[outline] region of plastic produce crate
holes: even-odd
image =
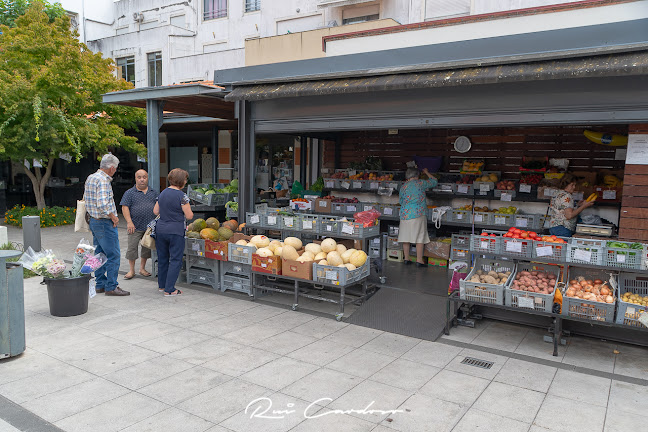
[[[521,258],[531,258],[533,253],[533,246],[534,242],[530,239],[515,239],[503,237],[501,247],[501,253]]]
[[[324,189],[328,190],[333,189],[339,189],[340,187],[340,179],[329,178],[325,178],[324,181]]]
[[[383,204],[379,206],[378,210],[382,214],[381,218],[398,219],[399,219],[399,216],[400,206],[396,204]]]
[[[321,216],[318,222],[319,226],[318,232],[322,235],[327,236],[331,236],[339,234],[339,226],[344,222],[340,222],[342,218],[335,216]]]
[[[452,210],[449,217],[451,222],[461,223],[465,223],[467,224],[471,223],[472,212],[468,210]]]
[[[293,215],[289,216],[283,215],[281,216],[282,220],[281,224],[282,222],[283,229],[292,230],[292,229],[296,230],[300,229],[298,227],[298,215]]]
[[[297,229],[305,233],[310,233],[315,234],[319,232],[319,223],[320,217],[319,215],[299,214],[297,224]]]
[[[607,322],[614,322],[614,317],[616,302],[612,303],[603,303],[595,301],[591,301],[578,298],[567,297],[563,291],[563,299],[562,314],[583,319]],[[603,270],[588,269],[575,267],[570,267],[566,281],[574,280],[581,276],[587,279],[600,279],[604,281],[608,281],[610,277],[610,273]],[[617,293],[614,292],[615,298]],[[568,288],[568,283],[566,289]]]
[[[402,248],[401,244],[398,241],[398,237],[396,236],[391,236],[387,237],[387,249],[395,249],[397,250]]]
[[[451,247],[453,248],[469,250],[471,243],[471,234],[452,234],[451,241]]]
[[[233,243],[228,243],[228,260],[232,262],[242,264],[251,265],[252,261],[252,255],[257,251],[256,247],[252,246],[245,246],[237,245]]]
[[[241,276],[251,276],[251,265],[238,263],[229,261],[227,262],[223,262],[221,266],[221,274],[235,274]]]
[[[495,189],[494,192],[494,197],[500,199],[501,201],[502,194],[504,194],[505,193],[510,195],[512,201],[516,196],[517,195],[516,190],[505,190]]]
[[[492,237],[488,237],[475,234],[471,236],[471,245],[470,250],[476,252],[484,254],[497,254],[501,253],[502,247],[502,236]]]
[[[378,180],[366,180],[365,182],[366,188],[368,191],[373,192],[377,192],[380,187],[382,187],[382,181]]]
[[[220,284],[222,293],[229,290],[246,293],[250,296],[253,296],[253,290],[250,276],[243,276],[232,274],[221,274]]]
[[[215,189],[222,189],[225,185],[217,183],[212,185],[206,183],[204,184],[196,184],[188,185],[187,190],[187,194],[189,198],[195,201],[208,205],[209,200],[210,200],[209,196],[196,191],[196,189],[201,188],[207,189],[212,187],[211,186]]]
[[[186,245],[185,251],[186,255],[191,256],[191,255],[195,256],[204,257],[205,255],[205,239],[200,239],[186,238],[185,247]]]
[[[331,214],[337,215],[341,215],[345,214],[344,209],[345,211],[345,204],[332,202],[331,205]]]
[[[360,211],[361,211],[361,203],[344,203],[342,210],[342,214],[347,215],[352,215]]]
[[[187,283],[191,284],[196,283],[204,284],[211,286],[214,290],[218,290],[220,287],[220,282],[218,277],[218,273],[213,271],[209,270],[194,268],[189,268],[186,275],[187,279]]]
[[[390,181],[383,181],[381,185],[381,187],[386,188],[390,188],[396,191],[400,190],[401,186],[402,186],[402,182],[400,181],[388,180]]]
[[[622,301],[622,295],[627,292],[644,296],[648,296],[648,275],[642,274],[621,273],[618,277],[618,283],[619,295],[618,299],[616,323],[630,326],[644,328],[643,324],[638,319],[641,314],[648,313],[648,306],[642,306],[632,303]]]
[[[523,215],[525,214],[515,214],[513,220],[513,226],[520,229],[525,230],[533,230],[538,228],[539,222],[539,215],[531,214]]]
[[[474,186],[471,184],[457,184],[456,187],[456,194],[459,195],[463,195],[470,196],[474,195]]]
[[[602,265],[606,247],[606,241],[604,240],[582,239],[573,237],[568,245],[567,256],[567,262],[597,265]]]
[[[269,212],[262,216],[262,224],[265,228],[272,229],[283,229],[283,220],[282,215],[280,215],[275,212]]]
[[[380,234],[380,229],[379,220],[376,220],[374,224],[368,227],[364,227],[364,224],[359,222],[355,222],[351,220],[347,222],[341,222],[340,226],[340,230],[338,235],[345,236],[349,236],[355,238],[364,238],[376,236]]]
[[[239,214],[239,212],[228,207],[226,209],[226,217],[229,218],[238,218]]]
[[[451,251],[450,259],[454,261],[466,261],[470,259],[471,255],[471,254],[470,250],[466,249],[458,249],[453,248]]]
[[[534,241],[533,243],[532,258],[537,258],[543,260],[547,260],[557,262],[565,262],[567,254],[568,248],[568,243],[557,243],[542,241]],[[568,242],[570,239],[564,239]],[[546,248],[551,248],[550,251]],[[546,253],[550,252],[550,255]]]
[[[252,228],[260,228],[265,227],[263,223],[265,215],[264,215],[260,213],[255,213],[247,212],[246,215],[246,226]]]
[[[472,221],[474,221],[474,224],[489,225],[493,225],[492,214],[493,213],[487,212],[474,212],[473,216],[472,217]]]
[[[363,180],[349,180],[350,186],[349,190],[356,190],[354,191],[361,190],[367,190],[368,186],[368,185],[367,181]]]
[[[513,226],[515,220],[514,218],[518,215],[499,213],[491,213],[491,225],[497,226],[508,227]]]
[[[629,247],[631,243],[621,242],[617,243],[622,243],[628,246],[628,248],[622,248],[606,247],[603,253],[603,265],[628,269],[641,269],[642,259],[644,249],[630,249]]]
[[[380,248],[370,247],[369,250],[368,257],[370,257],[372,259],[381,259],[381,250]]]
[[[466,278],[460,281],[460,298],[466,300],[479,302],[487,304],[504,305],[504,292],[505,284],[498,285],[483,283],[479,283],[469,282],[470,278],[480,270],[487,272],[491,271],[500,272],[505,272],[510,271],[512,276],[515,272],[515,264],[511,262],[478,258],[475,262],[475,264]]]
[[[505,305],[518,308],[526,308],[551,313],[553,307],[555,290],[558,289],[558,282],[560,278],[560,268],[557,266],[533,264],[529,263],[517,263],[515,275],[508,280],[505,289]],[[526,291],[517,290],[512,287],[515,276],[523,271],[537,271],[556,275],[556,282],[554,286],[554,293],[550,294],[544,294]]]
[[[221,261],[205,257],[193,256],[187,256],[187,268],[190,269],[194,268],[210,270],[218,274],[219,270],[219,262]]]
[[[370,258],[368,257],[365,263],[361,267],[351,271],[344,267],[339,267],[327,265],[321,265],[313,262],[313,281],[342,286],[346,286],[368,277],[370,273]]]

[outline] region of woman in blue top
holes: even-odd
[[[177,168],[168,173],[168,181],[170,186],[161,192],[155,205],[153,212],[160,217],[156,224],[156,248],[158,255],[158,284],[160,292],[165,291],[165,296],[174,296],[182,294],[180,290],[174,288],[181,269],[185,246],[186,220],[194,218],[187,195],[181,189],[185,186],[188,179],[187,171]]]
[[[406,264],[411,264],[410,258],[410,244],[415,242],[417,255],[417,267],[424,267],[423,256],[424,245],[430,242],[427,231],[427,209],[426,190],[437,185],[437,181],[426,168],[422,171],[427,175],[428,180],[419,180],[419,170],[410,167],[406,172],[406,181],[401,188],[399,192],[400,196],[400,221],[398,242],[402,243],[404,254]]]

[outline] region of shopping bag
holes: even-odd
[[[89,232],[89,226],[86,215],[87,215],[86,206],[84,200],[77,200],[77,207],[75,221],[75,232]]]
[[[151,250],[155,250],[156,248],[155,244],[155,240],[152,236],[152,228],[148,226],[140,242],[141,246],[142,246]]]

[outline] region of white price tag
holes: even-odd
[[[616,258],[616,262],[619,263],[625,263],[626,261],[626,256],[625,254],[617,253]]]
[[[557,190],[553,188],[547,188],[549,189],[545,189],[545,196],[550,197],[555,197],[557,193]]]
[[[334,186],[335,182],[333,181],[326,181],[325,184],[326,187],[329,188],[334,188]]]
[[[325,207],[327,206],[327,202],[323,200],[319,200],[321,201],[318,201],[319,205],[319,207]]]
[[[252,215],[250,219],[250,222],[253,224],[258,224],[260,222],[260,218],[259,215]]]
[[[358,181],[354,181],[353,184],[353,188],[356,189],[361,189],[362,187],[362,183]]]
[[[389,188],[396,189],[398,188],[398,183],[396,182],[390,182],[392,183],[387,183],[387,187]]]
[[[506,223],[506,217],[502,216],[495,216],[494,221],[495,225],[505,225]]]
[[[262,263],[261,266],[263,268],[267,268],[267,264],[266,263]]]
[[[467,194],[468,192],[469,186],[467,185],[458,185],[458,193]]]
[[[275,216],[269,216],[267,217],[268,223],[268,225],[276,225],[277,223],[277,217]]]
[[[347,173],[348,176],[355,176],[357,173],[357,171],[355,170],[349,170]]]
[[[345,181],[341,182],[341,187],[345,189],[349,189],[350,185],[350,183]]]
[[[503,192],[500,197],[501,201],[512,201],[512,194],[508,192]]]
[[[347,212],[356,212],[356,206],[347,206]]]
[[[516,227],[527,227],[528,225],[528,220],[525,218],[516,218]]]
[[[457,251],[456,254],[458,257],[464,257],[466,256],[466,252],[464,251]]]
[[[578,249],[574,251],[574,255],[573,256],[575,260],[579,261],[588,262],[588,264],[591,260],[591,255],[592,255],[591,251],[581,250],[583,249]]]
[[[331,225],[327,225],[326,227],[327,231],[331,232],[332,231],[332,227]]]
[[[615,200],[616,198],[616,190],[604,190],[602,196],[603,199],[606,200]]]
[[[292,217],[288,217],[284,218],[284,225],[288,227],[293,227],[294,225],[294,218]]]
[[[489,192],[490,190],[490,184],[486,183],[481,183],[479,188],[480,192]]]
[[[475,214],[474,219],[475,223],[479,223],[483,222],[483,215],[479,214]]]
[[[373,209],[374,207],[371,205],[366,205],[363,207],[364,211],[368,211]]]
[[[634,307],[627,307],[626,311],[626,315],[630,315],[630,316],[634,315],[636,311]]]
[[[338,273],[335,271],[326,271],[326,279],[333,280],[337,280],[338,278]]]
[[[353,226],[352,224],[344,223],[342,227],[342,233],[347,234],[353,234],[354,231]]]
[[[584,198],[584,193],[582,192],[574,192],[573,194],[572,192],[572,197],[575,202],[582,201]]]
[[[480,248],[483,249],[488,249],[489,243],[488,241],[481,241],[480,244]]]
[[[522,252],[522,242],[512,241],[507,241],[506,244],[506,250],[507,252],[520,253]]]
[[[524,297],[520,296],[517,298],[518,302],[518,306],[521,308],[526,308],[533,309],[534,307],[534,299],[531,297]]]
[[[464,216],[464,214],[463,213],[459,213],[456,215],[457,219],[462,220]]]
[[[524,193],[530,193],[532,188],[531,185],[525,184],[520,184],[519,188],[519,192]]]
[[[371,182],[370,185],[370,189],[378,189],[379,187],[379,182]]]
[[[198,251],[202,248],[200,248],[200,244],[198,243],[193,243],[192,246],[192,250],[194,251]]]
[[[646,312],[644,312],[639,315],[638,320],[643,326],[648,327],[648,313]]]
[[[540,246],[536,247],[536,254],[538,257],[551,256],[553,255],[553,248],[550,246]]]
[[[386,208],[384,208],[383,211],[385,215],[392,215],[393,213],[393,209],[388,207]]]
[[[313,228],[313,222],[311,221],[303,221],[303,226],[302,224],[303,229],[308,230],[312,230]]]

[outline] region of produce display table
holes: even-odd
[[[307,298],[331,303],[340,305],[339,313],[335,315],[337,321],[341,321],[344,316],[344,308],[346,304],[364,301],[367,297],[368,286],[366,278],[350,286],[340,286],[333,284],[325,283],[302,279],[281,275],[272,275],[265,273],[252,270],[253,301],[258,298],[258,290],[261,290],[286,294],[290,294],[294,296],[294,302],[292,306],[293,311],[297,310],[299,306],[299,297]],[[341,297],[337,300],[326,298],[320,295],[315,295],[308,292],[300,291],[300,284],[303,291],[305,285],[313,289],[320,291],[324,288],[339,288]],[[360,291],[352,291],[348,293],[350,287],[360,287]],[[352,294],[357,298],[346,300],[348,294]]]

